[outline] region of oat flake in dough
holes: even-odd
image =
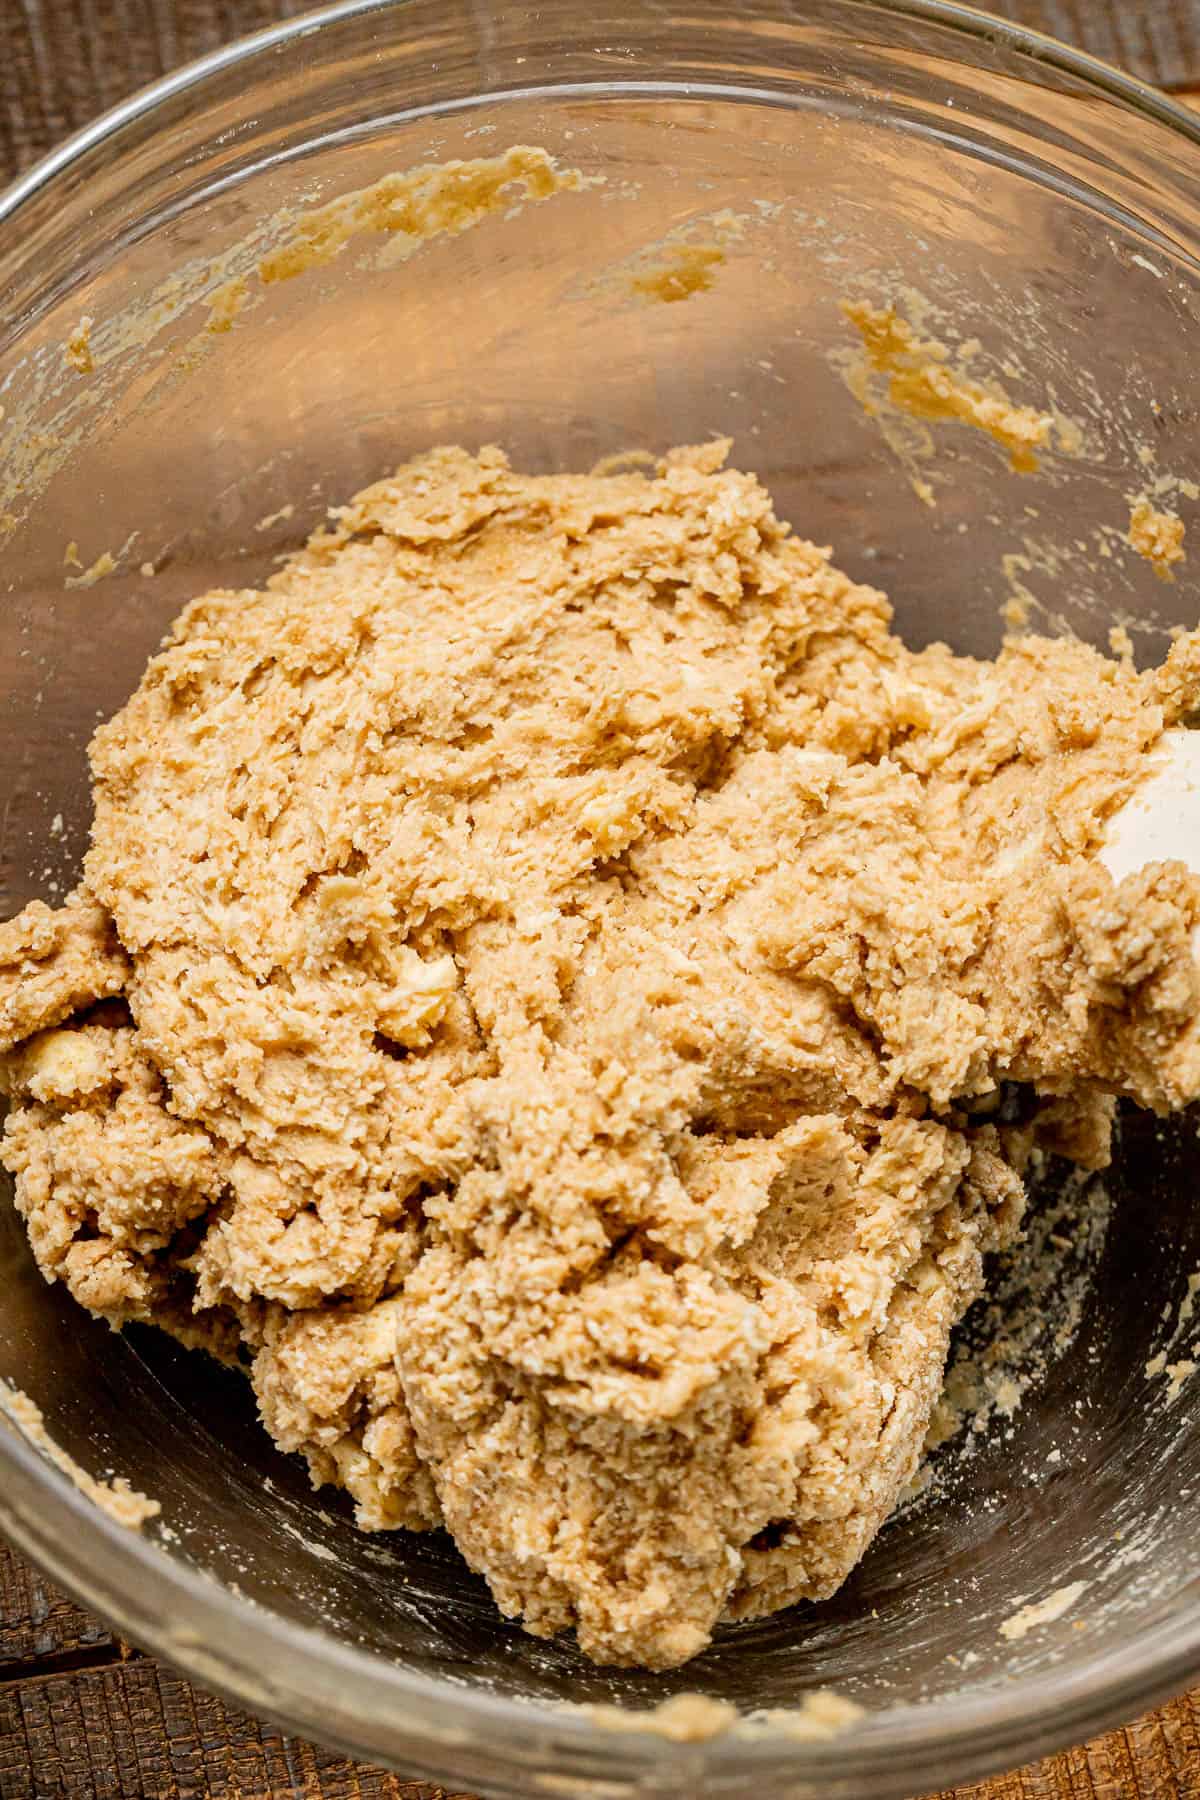
[[[4,1152],[41,1269],[113,1323],[148,1319],[227,1358],[246,1354],[264,1421],[276,1440],[354,1496],[364,1528],[447,1526],[504,1608],[540,1634],[571,1627],[596,1660],[671,1667],[701,1650],[715,1625],[836,1589],[913,1473],[954,1324],[981,1287],[983,1257],[1019,1228],[1023,1164],[1035,1143],[1102,1165],[1115,1093],[1163,1111],[1200,1093],[1194,878],[1168,863],[1112,883],[1094,854],[1162,730],[1198,704],[1200,644],[1186,637],[1145,677],[1074,641],[1015,640],[993,664],[905,646],[889,632],[889,606],[776,521],[766,491],[712,446],[673,453],[656,475],[522,477],[495,451],[437,450],[358,496],[265,589],[205,594],[186,610],[131,701],[94,739],[95,824],[82,887],[58,913],[36,903],[0,931],[0,1042],[11,1107]]]

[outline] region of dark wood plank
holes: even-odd
[[[236,37],[306,10],[313,0],[0,0],[0,177],[7,178],[104,109],[161,74]],[[990,10],[1023,25],[1044,30],[1166,87],[1200,83],[1200,0],[991,0]]]
[[[144,1658],[99,1669],[28,1680],[0,1687],[0,1800],[217,1800],[401,1800],[471,1800],[429,1785],[407,1781],[295,1740],[290,1740],[191,1686],[174,1672]]]
[[[932,1796],[926,1800],[1196,1800],[1200,1793],[1200,1693],[1183,1696],[1133,1725],[1003,1777]]]
[[[0,0],[0,176],[7,180],[63,138],[141,86],[232,39],[311,8],[314,0]]]
[[[1200,83],[1200,0],[988,0],[983,8],[1032,29],[1043,31],[1158,85],[1171,88]]]
[[[104,1655],[118,1653],[117,1640],[100,1623],[60,1593],[38,1573],[0,1542],[0,1681],[12,1680],[21,1673],[49,1665],[62,1667],[71,1658],[95,1660]]]

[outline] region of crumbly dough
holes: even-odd
[[[41,1269],[114,1324],[147,1319],[248,1368],[270,1432],[354,1497],[364,1527],[446,1525],[505,1611],[543,1635],[571,1627],[596,1660],[670,1667],[700,1651],[721,1616],[752,1616],[838,1587],[913,1476],[955,1323],[982,1286],[983,1258],[1019,1229],[1023,1164],[1036,1142],[1092,1167],[1105,1162],[1114,1094],[1165,1111],[1200,1093],[1195,880],[1177,863],[1112,882],[1094,854],[1164,727],[1197,706],[1200,641],[1182,638],[1162,670],[1143,676],[1076,641],[1013,640],[994,663],[906,648],[889,629],[889,605],[775,520],[767,492],[714,445],[672,453],[656,473],[521,476],[497,450],[438,449],[359,495],[260,591],[214,591],[188,606],[133,697],[92,743],[96,819],[81,888],[58,913],[36,903],[0,931],[0,1065],[12,1105],[3,1152]]]
[[[1131,504],[1128,540],[1132,548],[1152,565],[1157,575],[1164,580],[1174,580],[1174,568],[1186,560],[1184,541],[1186,528],[1183,520],[1174,512],[1158,506],[1149,498],[1140,495]]]

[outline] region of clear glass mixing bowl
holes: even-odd
[[[123,700],[172,614],[205,585],[253,582],[340,497],[431,441],[501,441],[524,465],[581,468],[609,453],[728,434],[798,527],[889,590],[907,634],[989,652],[1014,592],[1043,628],[1097,638],[1124,621],[1140,656],[1160,654],[1172,624],[1196,622],[1191,578],[1167,585],[1125,545],[1130,495],[1153,481],[1187,515],[1200,469],[1193,371],[1200,365],[1200,134],[1188,115],[1143,87],[1032,36],[949,5],[843,0],[521,5],[371,0],[303,18],[197,64],[132,100],[36,168],[0,203],[0,508],[3,548],[0,909],[64,891],[89,827],[85,748],[95,721]],[[100,1516],[24,1441],[0,1431],[0,1526],[57,1579],[131,1637],[253,1709],[345,1749],[488,1795],[904,1796],[1021,1760],[1128,1716],[1200,1673],[1200,1385],[1146,1374],[1152,1356],[1188,1360],[1187,1276],[1200,1266],[1196,1125],[1133,1117],[1090,1230],[1060,1221],[1058,1289],[1033,1309],[1037,1353],[1021,1407],[943,1445],[933,1489],[904,1509],[835,1600],[722,1632],[706,1656],[672,1676],[598,1670],[502,1621],[445,1539],[357,1534],[344,1507],[266,1443],[244,1382],[146,1332],[114,1336],[37,1277],[10,1208],[0,1209],[0,1373],[35,1398],[57,1438],[87,1469],[119,1471],[163,1502],[163,1519],[138,1538]],[[531,143],[599,181],[395,255],[395,240],[364,233],[296,279],[264,284],[256,266],[305,208],[414,165],[487,155]],[[897,299],[935,334],[981,344],[970,367],[1078,424],[1082,445],[1021,476],[984,434],[866,411],[855,396],[844,298]],[[770,1726],[690,1745],[602,1727],[577,1703],[649,1704],[697,1689],[751,1709],[794,1706],[813,1687],[835,1688],[866,1709],[858,1726],[813,1744]],[[707,286],[663,304],[636,287],[684,242],[718,244]],[[999,1628],[1018,1608],[1057,1595],[1062,1615],[1006,1638]]]

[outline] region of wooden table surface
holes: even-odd
[[[194,1687],[174,1671],[121,1642],[0,1543],[0,1800],[456,1800],[441,1789],[404,1780],[279,1733]],[[0,0],[0,182],[7,179],[99,111],[170,68],[247,31],[305,10],[299,0]],[[938,1796],[936,1800],[1200,1800],[1200,1689],[1103,1738],[1003,1777]],[[991,0],[991,10],[1072,41],[1200,102],[1200,0]]]

